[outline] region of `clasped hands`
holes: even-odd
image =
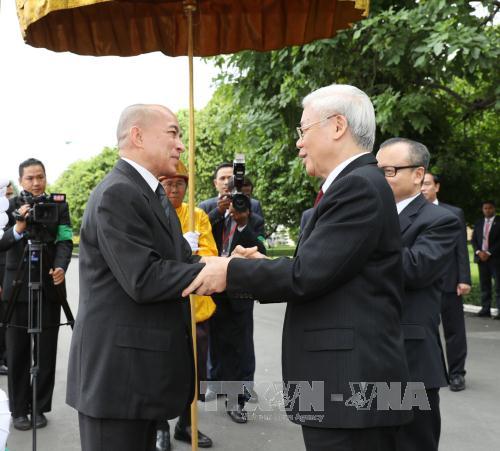
[[[266,257],[258,251],[256,246],[251,248],[246,248],[237,245],[230,257],[202,257],[201,262],[206,264],[200,272],[188,287],[183,290],[182,296],[185,297],[191,294],[205,295],[209,295],[222,292],[226,290],[227,282],[226,283],[228,265],[231,259],[236,258],[257,259]]]

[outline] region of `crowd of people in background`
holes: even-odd
[[[332,85],[306,96],[297,145],[307,173],[322,180],[322,188],[311,208],[302,212],[301,232],[294,258],[267,260],[264,212],[260,202],[253,197],[253,182],[245,178],[243,206],[235,207],[230,183],[234,164],[222,162],[214,169],[213,182],[216,194],[195,208],[194,231],[190,230],[185,196],[189,183],[188,171],[179,158],[184,149],[176,115],[160,105],[133,105],[122,112],[117,131],[120,159],[115,168],[90,196],[80,232],[80,300],[70,353],[67,402],[78,411],[83,450],[171,450],[169,419],[178,416],[173,438],[190,444],[192,439],[190,404],[194,382],[187,302],[179,302],[188,291],[194,294],[196,327],[197,379],[208,390],[199,392],[199,401],[209,402],[224,394],[221,381],[242,381],[239,395],[226,398],[226,415],[239,425],[249,421],[244,404],[260,400],[254,388],[255,364],[253,302],[287,302],[283,341],[283,376],[286,381],[324,380],[327,388],[348,397],[348,382],[369,377],[380,381],[423,382],[430,410],[392,411],[354,411],[343,403],[326,404],[322,425],[292,415],[305,413],[293,410],[290,419],[301,426],[307,450],[318,451],[355,440],[361,450],[411,450],[417,441],[423,450],[438,450],[441,425],[438,390],[447,386],[453,391],[465,390],[467,345],[463,301],[472,286],[465,217],[462,209],[438,200],[442,179],[428,168],[431,156],[425,144],[404,138],[389,138],[374,152],[375,117],[370,100],[362,91],[346,85]],[[42,268],[42,328],[33,355],[27,330],[30,288],[28,244],[35,232],[28,218],[33,206],[25,203],[26,195],[46,195],[46,172],[42,161],[32,158],[19,164],[20,195],[14,195],[12,183],[3,190],[9,201],[9,222],[0,241],[0,292],[3,312],[12,303],[9,327],[0,328],[0,375],[7,375],[10,409],[16,430],[46,427],[52,405],[59,326],[67,272],[73,247],[68,203],[57,204],[58,222],[43,226],[45,259]],[[492,199],[482,202],[483,217],[475,223],[471,241],[479,275],[482,307],[477,316],[490,317],[495,280],[497,309],[500,304],[500,222]],[[33,407],[31,368],[33,357],[38,365],[36,411]],[[214,446],[210,437],[198,430],[198,447]],[[446,367],[439,332],[440,322],[445,336]],[[98,438],[104,433],[109,437],[104,449]]]

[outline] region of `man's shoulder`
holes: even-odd
[[[206,208],[213,208],[213,206],[217,204],[218,197],[213,197],[200,202],[201,203],[197,206],[200,208],[206,211]]]
[[[463,210],[459,207],[447,203],[441,202],[440,201],[438,205],[460,216],[463,215]]]

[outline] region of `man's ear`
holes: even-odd
[[[423,167],[419,167],[415,169],[415,181],[420,185],[422,185],[424,180],[425,174],[425,168]]]
[[[143,145],[143,138],[141,129],[137,126],[132,126],[129,132],[129,136],[131,141],[135,147],[142,147]]]
[[[215,188],[217,188],[217,180],[215,179],[213,179],[213,183]]]
[[[341,115],[337,115],[332,118],[336,121],[334,125],[335,129],[335,133],[334,135],[336,139],[340,139],[347,131],[348,127],[347,119],[343,116]]]
[[[440,189],[440,183],[436,183],[435,186],[436,184],[436,193],[438,193]]]

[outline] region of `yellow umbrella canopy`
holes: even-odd
[[[196,9],[193,16],[193,48],[195,56],[208,56],[231,53],[247,49],[266,51],[293,45],[301,45],[315,40],[334,36],[337,30],[345,28],[368,13],[369,0],[193,0],[189,1],[177,0],[16,0],[19,19],[25,42],[35,47],[41,47],[59,52],[68,51],[83,55],[102,56],[106,55],[131,56],[156,51],[160,51],[171,56],[187,55],[188,29],[186,23],[185,4],[192,3]]]

